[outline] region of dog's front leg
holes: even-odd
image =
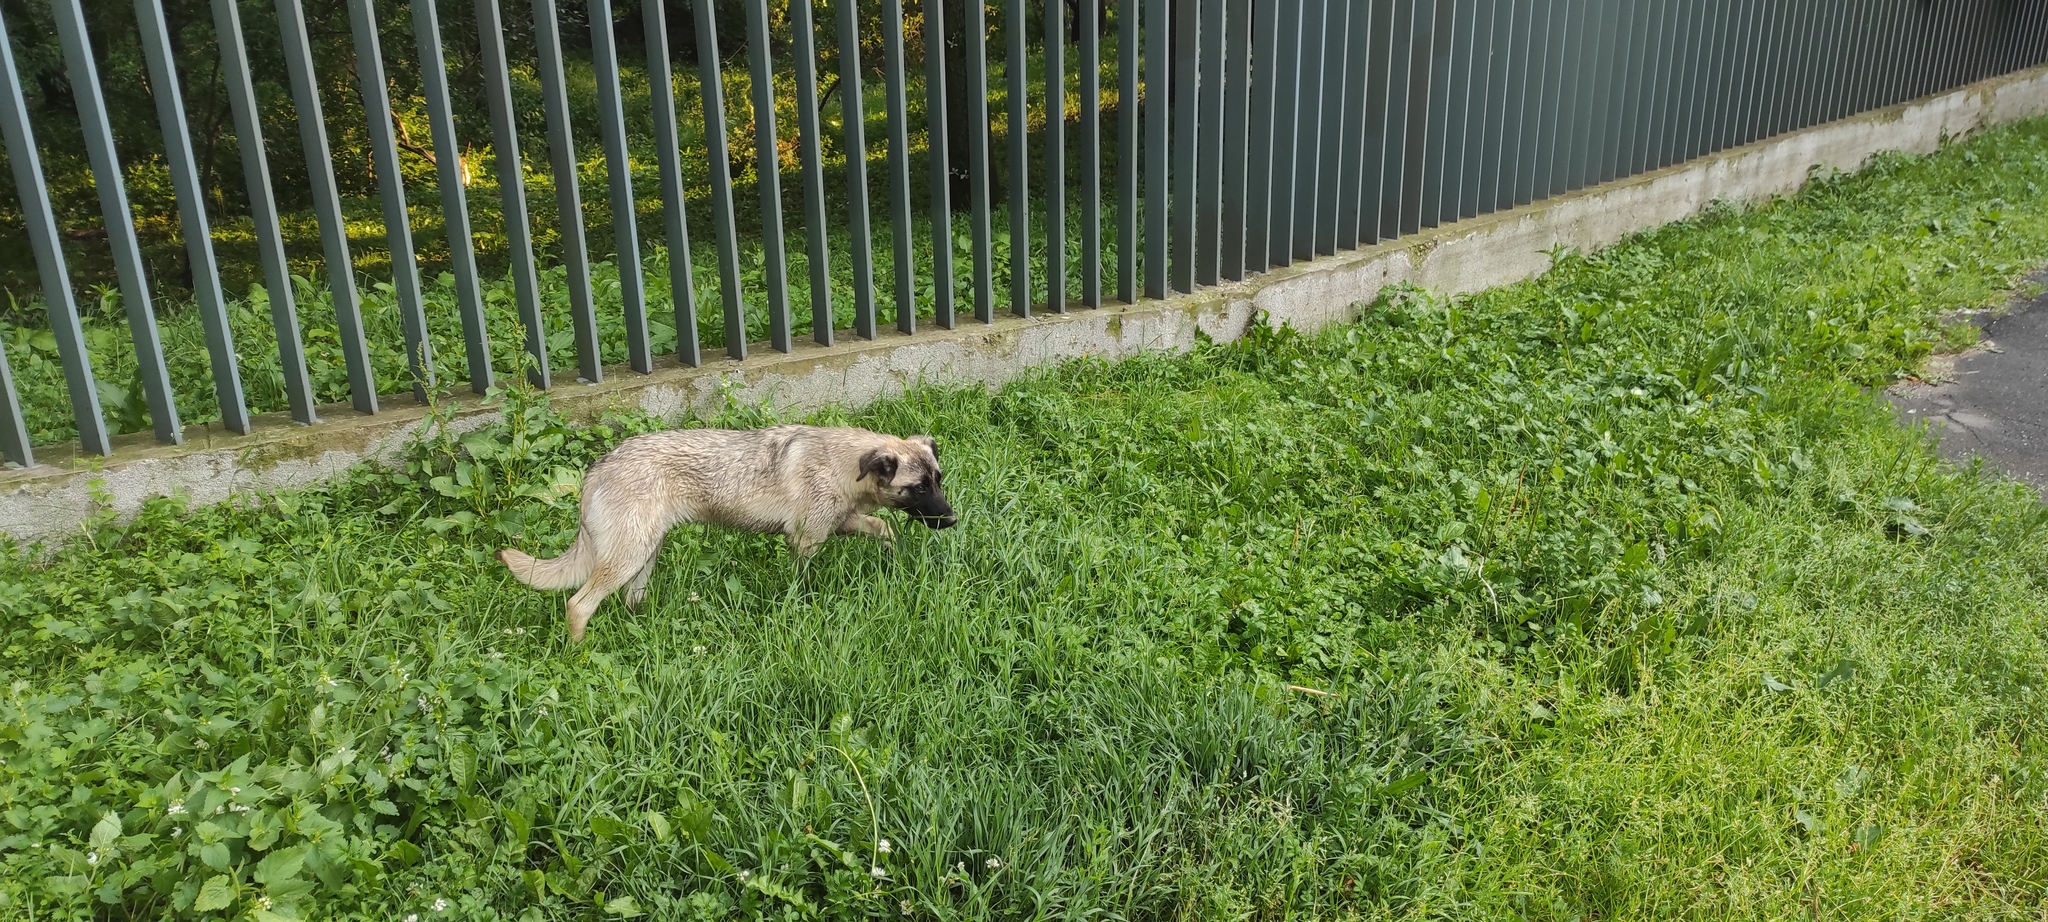
[[[865,534],[878,540],[887,551],[893,553],[894,549],[893,530],[887,522],[873,515],[856,512],[850,512],[839,527],[838,534]]]

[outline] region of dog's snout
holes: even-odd
[[[930,520],[926,523],[935,529],[943,529],[952,527],[957,524],[957,516],[949,514],[936,519]]]

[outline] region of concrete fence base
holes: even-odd
[[[551,393],[557,409],[589,418],[614,410],[641,409],[670,419],[716,410],[729,383],[739,400],[801,410],[832,404],[856,405],[901,393],[917,381],[999,385],[1030,369],[1085,355],[1119,359],[1147,350],[1190,350],[1200,332],[1222,342],[1239,337],[1261,310],[1274,323],[1310,330],[1350,319],[1386,285],[1407,282],[1449,293],[1472,292],[1533,277],[1548,269],[1550,248],[1598,249],[1636,232],[1693,216],[1715,202],[1753,202],[1799,189],[1816,167],[1853,171],[1879,151],[1933,152],[1946,140],[2048,111],[2048,66],[1735,148],[1663,169],[1418,233],[1394,242],[1330,256],[1186,296],[984,324],[965,319],[960,328],[804,347],[787,356],[761,350],[746,362],[716,360],[694,369],[671,364],[647,376],[619,367],[600,385],[564,384]],[[195,505],[313,484],[367,460],[389,457],[407,443],[428,413],[408,398],[392,398],[387,411],[368,417],[341,405],[323,408],[321,425],[301,428],[281,413],[257,418],[253,435],[234,435],[215,425],[190,427],[183,446],[161,446],[144,433],[119,440],[111,460],[39,449],[50,463],[0,473],[0,532],[26,542],[63,540],[109,502],[116,513],[129,516],[151,497],[183,493]],[[465,394],[450,399],[459,427],[481,426],[496,417],[497,409]]]

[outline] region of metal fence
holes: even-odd
[[[235,329],[214,240],[219,208],[203,189],[178,71],[215,70],[230,106],[285,405],[300,425],[318,421],[272,166],[294,154],[262,136],[259,79],[288,82],[338,348],[353,411],[378,413],[381,394],[438,389],[430,326],[459,327],[468,387],[483,393],[494,370],[466,182],[464,148],[484,142],[495,156],[506,265],[532,383],[555,382],[542,276],[560,268],[579,379],[606,375],[567,81],[569,64],[591,68],[609,212],[626,364],[639,375],[657,370],[649,312],[676,331],[670,352],[686,367],[704,362],[698,302],[716,300],[727,356],[746,358],[750,314],[765,314],[768,348],[799,349],[786,240],[799,241],[815,342],[916,333],[921,318],[942,327],[1168,296],[1517,205],[2041,63],[2048,55],[2048,4],[2030,0],[1265,0],[1005,0],[923,4],[907,30],[903,0],[837,0],[821,12],[808,0],[647,0],[637,11],[644,62],[622,68],[611,0],[587,0],[588,40],[565,52],[557,0],[533,0],[525,11],[473,0],[489,137],[457,137],[438,0],[346,0],[348,23],[308,23],[303,0],[210,0],[218,60],[175,54],[162,0],[134,0],[142,63],[135,74],[95,54],[84,0],[48,0],[47,25],[54,27],[155,438],[175,444],[184,437],[152,293],[101,81],[145,81],[153,98],[190,277],[189,307],[203,329],[213,398],[225,428],[246,433],[253,423],[240,364],[266,330]],[[84,245],[63,230],[91,220],[53,205],[33,122],[48,118],[48,81],[25,76],[0,21],[0,129],[80,446],[105,456],[113,446],[66,256]],[[361,317],[361,242],[351,242],[315,65],[317,42],[348,38],[403,342],[371,342]],[[437,153],[434,177],[454,288],[452,319],[428,315],[405,187],[406,159]],[[552,255],[536,249],[515,74],[538,77],[559,227]],[[630,146],[652,149],[670,290],[650,291]],[[401,149],[385,56],[409,62],[432,151]],[[0,441],[9,462],[32,464],[31,441],[14,379],[0,350]],[[242,18],[252,9],[274,24],[286,74],[255,74]],[[837,129],[822,124],[819,29],[837,46]],[[690,224],[709,216],[717,281],[701,285],[690,268]],[[752,124],[737,132],[723,82],[744,66]],[[836,330],[832,265],[850,269],[851,329]],[[947,81],[964,81],[969,132],[948,132]],[[403,378],[377,381],[373,352],[404,349]],[[883,108],[876,145],[863,101],[879,72]],[[759,292],[744,292],[742,249],[759,246]],[[791,153],[775,121],[778,101],[799,113]],[[758,206],[742,204],[732,164],[750,167]],[[413,47],[390,48],[390,21],[409,18]],[[951,16],[965,48],[934,52]],[[826,175],[825,144],[844,152],[842,174]],[[695,49],[669,47],[680,24],[695,35]],[[510,53],[505,36],[531,34],[531,47]],[[991,98],[991,43],[1004,79]],[[878,267],[894,290],[884,314]],[[927,258],[916,261],[919,232],[931,234]],[[797,191],[781,185],[793,161]]]

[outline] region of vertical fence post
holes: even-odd
[[[1221,171],[1221,229],[1218,274],[1222,279],[1241,280],[1248,276],[1246,254],[1252,218],[1249,203],[1249,160],[1254,146],[1250,138],[1252,89],[1251,84],[1252,67],[1251,0],[1216,0],[1226,4],[1222,40],[1225,51],[1219,74],[1223,83],[1222,146],[1219,156]]]
[[[266,294],[279,356],[283,388],[291,417],[301,425],[312,425],[317,418],[295,303],[296,296],[283,247],[280,220],[275,202],[244,36],[235,0],[213,0],[212,7],[225,90],[234,119],[236,138],[251,206],[253,235],[268,290]]]
[[[1144,0],[1143,51],[1145,78],[1143,119],[1145,139],[1144,238],[1144,295],[1158,300],[1167,296],[1168,259],[1167,255],[1169,190],[1167,173],[1168,111],[1170,107],[1169,66],[1171,56],[1167,0]]]
[[[1215,285],[1223,269],[1223,94],[1229,78],[1223,57],[1227,0],[1200,0],[1200,60],[1196,69],[1202,97],[1197,107],[1202,143],[1194,159],[1199,174],[1196,180],[1196,220],[1194,224],[1194,284]]]
[[[1199,0],[1199,63],[1197,67],[1199,146],[1195,156],[1198,174],[1196,182],[1196,234],[1194,284],[1216,285],[1220,275],[1223,213],[1224,155],[1224,100],[1227,80],[1225,19],[1227,0]],[[1187,10],[1182,15],[1193,19],[1194,10]]]
[[[804,191],[806,239],[813,340],[820,345],[832,345],[835,327],[830,286],[826,208],[817,81],[817,67],[812,0],[790,0],[789,10],[798,107],[800,166]]]
[[[1323,63],[1329,38],[1326,27],[1328,0],[1303,0],[1298,5],[1300,49],[1295,58],[1298,93],[1291,146],[1293,181],[1292,191],[1290,248],[1292,259],[1305,261],[1314,259],[1318,200],[1320,137],[1325,128],[1322,102],[1326,88]]]
[[[1391,240],[1402,232],[1401,214],[1405,193],[1408,132],[1416,23],[1416,0],[1381,0],[1389,5],[1390,28],[1384,46],[1387,50],[1387,84],[1385,92],[1385,116],[1382,121],[1381,174],[1377,193],[1376,240]]]
[[[841,91],[839,96],[847,164],[848,210],[850,225],[850,260],[854,277],[855,334],[871,341],[876,335],[873,261],[861,67],[859,49],[859,23],[855,0],[836,0]]]
[[[519,147],[510,86],[510,72],[504,45],[504,28],[498,0],[475,0],[484,81],[493,134],[493,157],[500,190],[503,226],[507,238],[510,266],[529,365],[527,380],[531,385],[545,389],[552,383],[546,332],[540,306],[530,218],[526,198],[522,155]]]
[[[1358,3],[1348,11],[1348,28],[1344,39],[1346,63],[1344,69],[1344,127],[1337,155],[1338,193],[1334,204],[1335,249],[1351,249],[1361,245],[1364,236],[1361,223],[1363,198],[1362,177],[1368,169],[1377,170],[1376,157],[1369,157],[1367,150],[1367,121],[1372,117],[1367,92],[1372,61],[1371,44],[1371,22],[1373,3]]]
[[[367,118],[373,168],[378,186],[392,273],[392,285],[398,301],[413,392],[418,402],[426,403],[435,382],[408,211],[399,164],[374,9],[370,0],[349,0],[350,25],[355,45],[357,75]]]
[[[1344,173],[1347,166],[1345,152],[1349,132],[1356,119],[1349,110],[1356,97],[1350,87],[1352,4],[1343,0],[1335,0],[1327,5],[1323,30],[1325,49],[1322,64],[1323,103],[1319,133],[1318,182],[1313,207],[1316,213],[1312,249],[1315,254],[1333,254],[1340,246],[1340,205],[1345,193]]]
[[[1200,45],[1200,0],[1172,0],[1169,16],[1175,26],[1170,74],[1167,85],[1172,102],[1169,123],[1173,140],[1169,185],[1168,208],[1171,243],[1171,286],[1179,292],[1192,292],[1196,275],[1197,198],[1198,192],[1197,154],[1200,143],[1198,122]],[[1208,0],[1212,5],[1220,0]]]
[[[464,337],[467,374],[473,393],[485,394],[494,384],[469,212],[466,199],[467,167],[457,143],[435,0],[412,0],[413,21],[424,95],[434,150],[446,239],[449,247],[450,274],[454,276],[458,309]],[[215,0],[216,7],[232,8],[235,0]]]
[[[1117,216],[1117,258],[1118,298],[1126,303],[1136,304],[1138,289],[1137,269],[1140,244],[1138,231],[1140,134],[1140,0],[1122,0],[1118,8],[1119,37],[1118,46],[1119,104],[1119,126],[1117,140],[1118,199]]]
[[[1019,317],[1031,316],[1030,217],[1028,175],[1028,61],[1025,8],[1029,0],[1008,0],[1006,30],[1008,46],[1005,64],[1008,110],[1006,125],[1010,183],[1007,193],[1009,197],[1011,309]]]
[[[107,235],[112,248],[121,295],[156,438],[166,444],[182,444],[184,438],[173,395],[125,186],[124,175],[117,157],[94,56],[90,46],[80,0],[58,0],[51,5],[72,87]]]
[[[678,360],[684,367],[698,367],[702,360],[697,317],[692,254],[688,231],[685,189],[683,183],[677,122],[677,111],[665,12],[666,0],[642,0],[654,140],[661,181],[665,239]]]
[[[1078,0],[1077,18],[1081,37],[1079,71],[1081,100],[1080,151],[1079,177],[1082,207],[1081,232],[1081,302],[1088,307],[1102,306],[1101,211],[1101,109],[1100,0]]]
[[[4,343],[0,343],[0,461],[26,467],[34,465],[32,444],[18,398],[18,391]]]
[[[610,0],[589,0],[588,9],[598,103],[598,117],[608,176],[608,204],[612,220],[615,264],[619,283],[629,366],[642,374],[652,373],[653,369],[644,275],[640,259],[638,229],[616,44],[613,34],[615,26]],[[661,0],[645,0],[657,4]]]
[[[897,324],[899,331],[908,334],[916,330],[915,279],[913,260],[913,235],[909,171],[908,122],[905,80],[904,26],[901,0],[884,0],[884,38],[886,90],[890,144],[889,164]]]
[[[66,384],[74,422],[84,451],[105,457],[111,450],[91,365],[62,250],[61,239],[48,193],[4,17],[0,10],[0,144],[4,144],[22,208]],[[4,400],[6,460],[25,466],[35,463],[19,399],[9,371],[9,380],[0,380],[0,400]],[[5,368],[4,344],[0,344],[0,368]]]
[[[933,300],[934,324],[945,329],[955,328],[954,257],[949,183],[952,158],[946,101],[948,94],[944,47],[945,35],[943,0],[924,0],[925,19],[923,25],[926,73],[927,172],[931,221]]]
[[[1062,0],[1047,0],[1045,7],[1045,34],[1044,63],[1046,127],[1043,145],[1046,183],[1045,257],[1047,290],[1046,307],[1049,312],[1064,313],[1067,307],[1066,268],[1066,229],[1065,144],[1064,29]]]
[[[1515,21],[1515,0],[1499,0],[1484,4],[1490,8],[1484,28],[1489,37],[1484,44],[1487,56],[1480,61],[1486,72],[1485,113],[1480,132],[1480,148],[1475,171],[1475,184],[1467,187],[1476,200],[1464,202],[1467,215],[1490,212],[1501,207],[1501,188],[1512,184],[1512,143],[1508,137],[1508,83],[1514,61],[1512,37]]]
[[[141,31],[142,48],[158,113],[194,287],[194,294],[208,349],[214,388],[224,425],[232,432],[248,434],[250,423],[211,234],[200,177],[175,68],[164,11],[156,0],[136,0],[135,7]]]
[[[539,70],[548,130],[550,155],[561,238],[561,257],[565,270],[581,380],[594,384],[603,381],[601,349],[594,306],[577,160],[567,96],[567,81],[554,0],[532,0]]]
[[[1266,267],[1292,265],[1297,196],[1296,178],[1299,119],[1301,111],[1299,87],[1303,38],[1302,7],[1305,0],[1270,0],[1276,8],[1273,42],[1272,100],[1273,120],[1268,178],[1269,196],[1266,223]]]
[[[741,292],[736,221],[734,210],[730,155],[714,0],[693,0],[705,127],[712,206],[721,280],[721,295],[724,311],[723,339],[729,358],[742,361],[747,356],[748,336]]]
[[[986,10],[983,2],[966,2],[963,36],[968,84],[966,90],[969,124],[966,129],[969,151],[972,264],[975,319],[991,324],[995,318],[993,250],[990,185],[995,176],[990,147],[992,142],[989,113]]]

